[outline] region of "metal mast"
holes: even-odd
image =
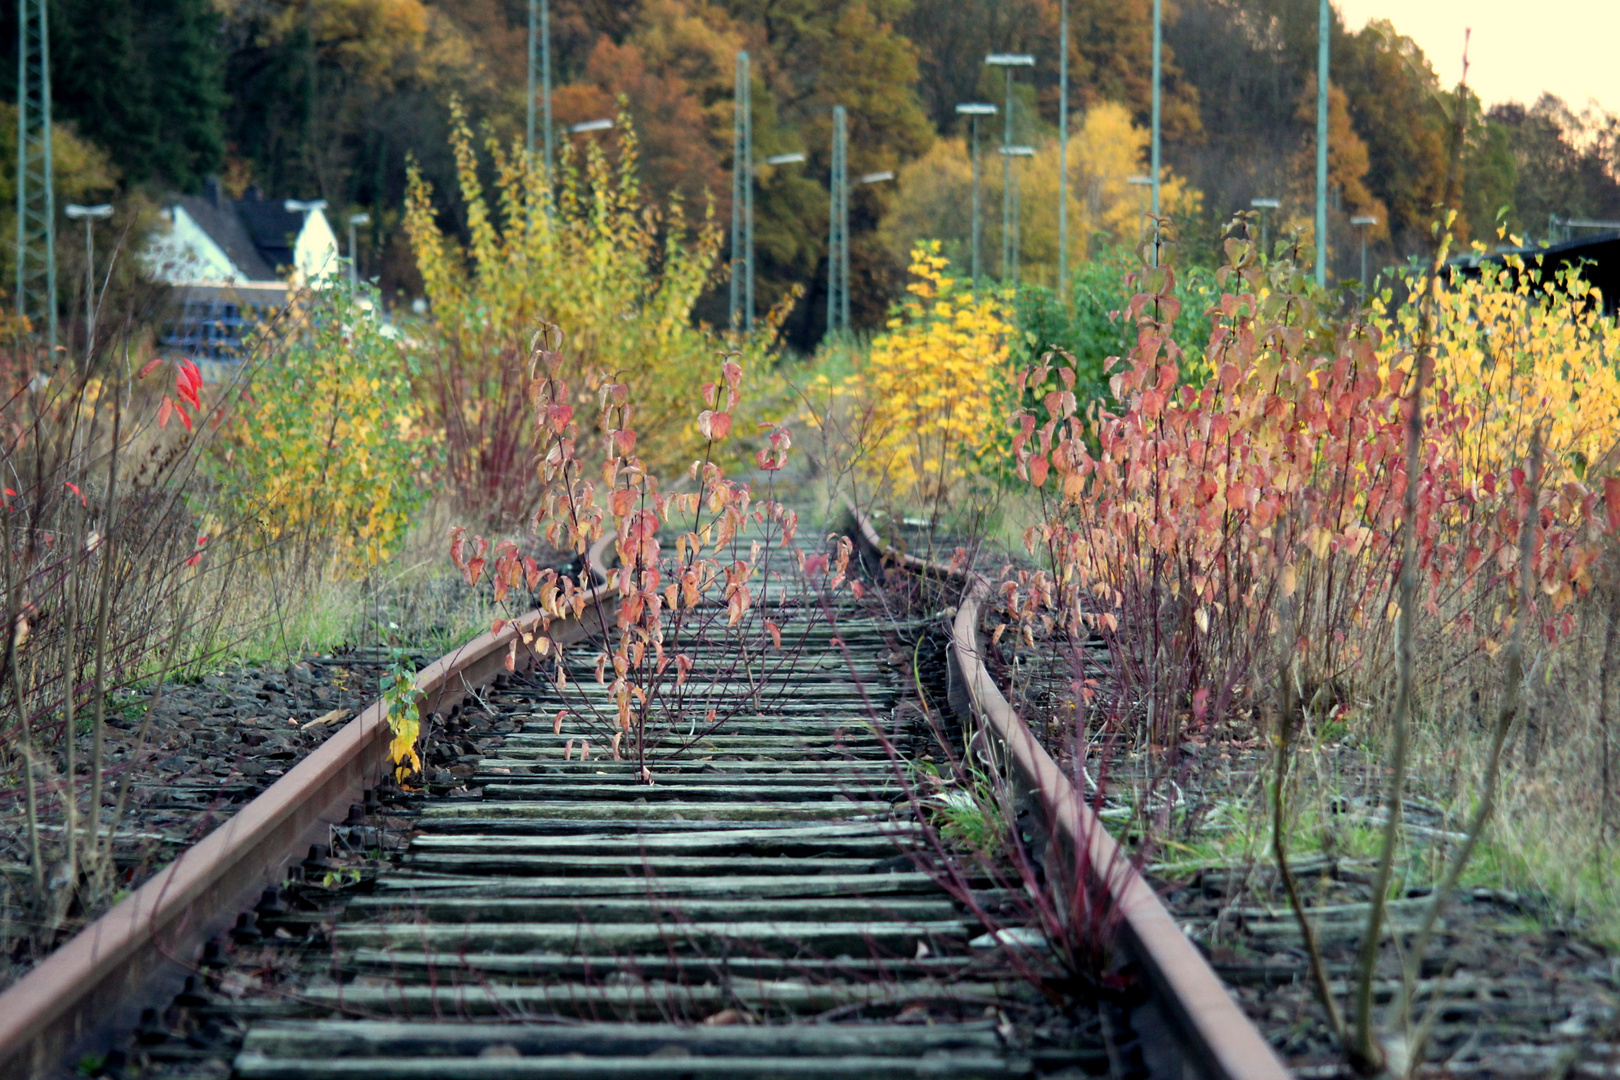
[[[1011,158],[1004,155],[1002,252],[1001,257],[1001,278],[1006,281],[1012,262],[1013,233],[1012,216],[1012,175]],[[1008,65],[1005,69],[1005,98],[1003,150],[1013,144],[1013,121],[1012,68]]]
[[[752,329],[754,305],[753,276],[753,175],[751,125],[751,83],[748,52],[742,50],[737,57],[734,91],[734,144],[731,224],[730,325],[733,332],[749,333]]]
[[[987,103],[963,103],[956,106],[956,113],[971,117],[971,151],[973,186],[972,197],[972,276],[975,289],[980,286],[982,272],[981,249],[982,220],[981,209],[981,171],[979,141],[979,117],[995,115],[998,107]]]
[[[1328,172],[1328,107],[1329,35],[1330,17],[1328,0],[1320,0],[1318,34],[1317,138],[1315,212],[1316,252],[1315,281],[1318,286],[1325,286],[1327,253],[1327,209],[1326,205]]]
[[[1003,151],[1012,144],[1014,130],[1013,117],[1014,102],[1013,95],[1013,67],[1033,67],[1035,61],[1033,56],[1028,54],[989,54],[985,60],[986,65],[1003,67],[1005,76],[1005,101]],[[1010,159],[1005,159],[1003,173],[1003,222],[1001,276],[1006,279],[1009,267],[1015,256],[1011,233],[1013,228],[1012,211],[1013,183]]]
[[[1065,295],[1067,256],[1067,157],[1068,135],[1068,61],[1069,41],[1068,0],[1062,0],[1060,20],[1060,92],[1059,115],[1060,136],[1059,145],[1059,174],[1058,263],[1056,279],[1058,295],[1061,300]]]
[[[1154,0],[1153,11],[1152,68],[1151,119],[1151,213],[1157,217],[1161,211],[1161,154],[1162,0]],[[1153,247],[1157,253],[1157,243]]]
[[[539,53],[540,96],[542,113],[540,119],[543,129],[544,164],[548,182],[554,167],[554,139],[551,84],[551,55],[549,27],[549,0],[529,0],[527,125],[526,123],[526,148],[531,157],[535,151],[536,137],[536,54]]]
[[[16,293],[17,312],[37,325],[43,317],[52,360],[57,339],[56,273],[54,239],[54,188],[51,134],[51,100],[47,0],[18,0],[19,53],[18,58],[18,119]]]
[[[850,321],[848,227],[848,205],[847,114],[844,106],[833,106],[832,154],[828,268],[828,334],[848,330]]]

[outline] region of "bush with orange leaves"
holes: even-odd
[[[586,420],[576,416],[558,329],[548,326],[535,338],[528,395],[542,445],[539,496],[530,523],[553,547],[582,554],[612,527],[618,563],[602,590],[581,576],[541,565],[510,539],[491,544],[459,527],[451,532],[451,558],[474,586],[487,576],[496,602],[514,615],[535,608],[538,620],[517,626],[508,648],[508,670],[522,668],[568,706],[553,716],[554,733],[579,733],[565,744],[565,757],[589,755],[593,744],[616,760],[633,761],[639,778],[650,783],[659,759],[686,750],[750,709],[760,686],[791,666],[820,615],[816,605],[803,605],[765,573],[774,549],[794,543],[798,516],[767,492],[757,499],[751,484],[727,478],[718,462],[742,400],[743,368],[736,353],[720,357],[693,405],[693,426],[702,454],[687,471],[694,490],[666,493],[638,453],[630,387],[606,380],[597,389],[598,414]],[[605,693],[585,692],[569,678],[569,659],[549,634],[555,619],[580,618],[601,631],[594,672]],[[792,439],[781,424],[762,424],[754,464],[772,478],[786,463]],[[798,568],[822,587],[834,590],[846,582],[850,552],[846,539],[831,557],[812,562],[799,553]],[[694,659],[703,640],[724,641],[730,666],[693,681]],[[601,432],[599,452],[591,448],[581,430]],[[494,629],[505,632],[511,619],[501,618]],[[738,695],[738,684],[755,689]]]
[[[1143,723],[1156,744],[1176,746],[1185,731],[1252,714],[1264,702],[1277,656],[1293,656],[1303,697],[1322,716],[1339,715],[1380,692],[1394,653],[1405,488],[1417,484],[1415,530],[1425,654],[1454,666],[1501,649],[1519,608],[1528,602],[1543,640],[1554,643],[1574,630],[1573,602],[1593,588],[1593,566],[1620,526],[1620,478],[1589,473],[1537,486],[1517,461],[1529,455],[1529,432],[1487,461],[1474,452],[1486,405],[1444,361],[1426,373],[1419,472],[1408,475],[1406,431],[1413,399],[1414,351],[1389,331],[1400,326],[1356,316],[1335,325],[1292,264],[1261,264],[1252,243],[1232,238],[1204,365],[1214,374],[1197,386],[1181,381],[1185,362],[1169,332],[1179,312],[1172,269],[1146,265],[1135,273],[1136,346],[1110,378],[1114,402],[1083,415],[1073,395],[1056,389],[1014,418],[1017,473],[1032,486],[1045,512],[1024,538],[1051,574],[1012,585],[1002,600],[1008,626],[1060,628],[1076,641],[1097,633],[1109,644],[1117,687],[1109,718]],[[1520,596],[1516,581],[1521,521],[1533,520],[1534,597]],[[1074,358],[1051,353],[1020,381],[1044,385],[1052,371],[1073,369]]]

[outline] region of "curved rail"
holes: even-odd
[[[1222,1080],[1286,1080],[1291,1074],[1192,944],[1065,775],[996,686],[983,661],[977,634],[982,606],[993,593],[989,580],[974,571],[957,571],[893,549],[883,541],[865,514],[851,505],[862,544],[882,558],[916,574],[960,582],[965,587],[953,623],[950,649],[953,665],[971,701],[971,708],[1000,740],[1023,780],[1037,793],[1049,820],[1075,852],[1086,850],[1085,866],[1122,869],[1098,875],[1097,886],[1107,890],[1121,915],[1124,943],[1174,1014],[1169,1018],[1190,1050],[1201,1057],[1202,1072]]]
[[[182,976],[181,963],[194,957],[203,940],[219,930],[263,888],[284,878],[284,868],[312,843],[324,840],[329,826],[343,820],[351,803],[385,774],[390,731],[380,702],[375,702],[230,819],[49,956],[0,995],[0,1077],[50,1076],[74,1047],[94,1032],[133,1027],[141,1003],[156,996],[165,982]],[[422,718],[454,708],[466,695],[504,675],[507,651],[520,633],[532,632],[541,615],[533,611],[493,633],[486,634],[435,661],[416,676]],[[554,641],[569,645],[591,632],[585,623],[616,602],[603,558],[614,537],[608,534],[591,546],[587,562],[601,583],[587,593],[588,604],[581,619],[554,619],[547,633]]]

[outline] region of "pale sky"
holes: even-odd
[[[1471,27],[1468,82],[1487,106],[1512,99],[1531,105],[1543,90],[1559,95],[1578,112],[1592,98],[1610,112],[1620,112],[1620,0],[1418,0],[1332,0],[1350,30],[1357,31],[1371,18],[1389,18],[1398,32],[1412,38],[1426,54],[1444,86],[1454,86],[1460,74],[1464,27]]]

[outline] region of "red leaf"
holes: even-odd
[[[176,394],[182,399],[192,404],[194,408],[202,408],[197,392],[197,388],[200,384],[200,376],[195,386],[189,373],[183,366],[177,369],[175,380]],[[182,360],[182,365],[189,362]]]
[[[718,411],[712,414],[710,424],[712,433],[711,437],[717,440],[723,440],[728,436],[732,420],[731,413]]]
[[[78,486],[71,482],[64,482],[64,486],[70,490],[79,497],[82,505],[87,506],[87,500]]]
[[[177,406],[175,410],[188,432],[193,431],[193,424],[190,416],[183,407]]]
[[[162,358],[153,358],[142,367],[138,373],[137,378],[144,378],[148,375],[163,362]]]
[[[169,397],[165,396],[160,407],[158,418],[158,422],[161,429],[165,427],[174,409],[174,405],[172,401]]]

